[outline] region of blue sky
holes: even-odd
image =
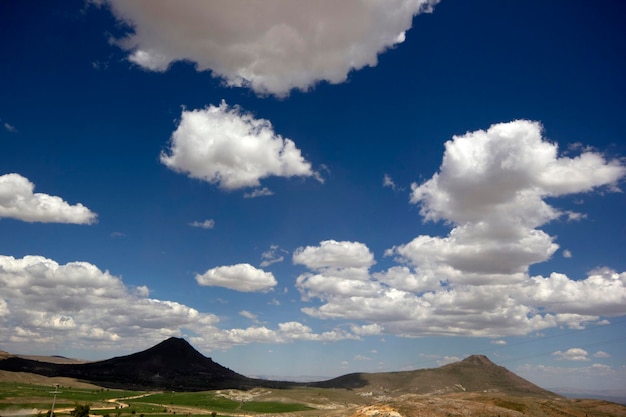
[[[0,349],[15,353],[54,354],[98,360],[145,349],[170,336],[183,337],[218,362],[246,375],[289,378],[330,377],[357,371],[387,371],[434,367],[478,352],[544,387],[612,391],[626,387],[626,236],[624,182],[626,175],[626,33],[621,2],[550,1],[396,1],[370,5],[365,2],[177,2],[112,0],[97,2],[7,1],[0,4],[0,43],[4,55],[0,78]]]

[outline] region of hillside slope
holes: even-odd
[[[398,372],[378,373],[360,373],[350,374],[326,381],[310,384],[317,387],[330,388],[362,389],[381,394],[401,394],[405,393],[420,394],[444,394],[458,392],[499,393],[513,395],[552,398],[556,398],[560,396],[537,386],[501,366],[496,365],[483,355],[472,355],[466,359],[437,368]]]

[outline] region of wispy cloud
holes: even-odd
[[[17,129],[12,125],[6,122],[5,121],[3,125],[5,129],[5,130],[12,133],[16,133],[17,131]]]
[[[259,188],[252,190],[254,191],[244,193],[244,198],[254,198],[274,195],[274,192],[273,192],[269,189],[266,187],[262,187],[264,188]]]
[[[284,261],[284,254],[288,254],[289,252],[280,248],[278,245],[271,245],[269,250],[262,253],[261,257],[262,261],[260,265],[261,267],[265,267],[275,263],[278,263]]]
[[[384,174],[383,179],[383,187],[390,188],[395,191],[400,190],[402,189],[400,188],[399,188],[393,180],[390,175],[386,174]]]
[[[207,229],[213,229],[215,225],[215,221],[212,219],[207,219],[203,221],[196,221],[189,223],[189,225],[196,228]]]

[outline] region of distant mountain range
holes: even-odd
[[[225,367],[204,356],[182,338],[170,338],[146,350],[126,356],[115,357],[107,360],[84,363],[60,363],[56,361],[35,360],[14,355],[0,355],[0,370],[33,373],[50,377],[62,376],[90,382],[103,387],[148,390],[163,389],[185,391],[224,389],[249,389],[257,387],[275,388],[308,387],[354,389],[365,388],[372,391],[383,392],[425,394],[444,394],[458,392],[498,392],[511,395],[557,398],[557,394],[543,389],[520,377],[503,367],[496,365],[483,355],[473,355],[463,360],[437,368],[411,371],[382,373],[355,373],[320,382],[304,383],[249,378]]]

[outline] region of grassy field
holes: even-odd
[[[66,416],[77,404],[90,404],[92,414],[110,417],[158,417],[178,415],[191,416],[206,416],[215,413],[219,415],[237,414],[242,412],[253,413],[278,413],[314,410],[309,406],[296,402],[255,399],[248,396],[233,399],[219,392],[210,391],[200,392],[162,392],[152,393],[148,392],[101,389],[89,389],[60,386],[56,396],[55,415]],[[32,416],[48,411],[51,407],[54,395],[54,388],[48,385],[8,382],[0,382],[0,417],[28,415]]]

